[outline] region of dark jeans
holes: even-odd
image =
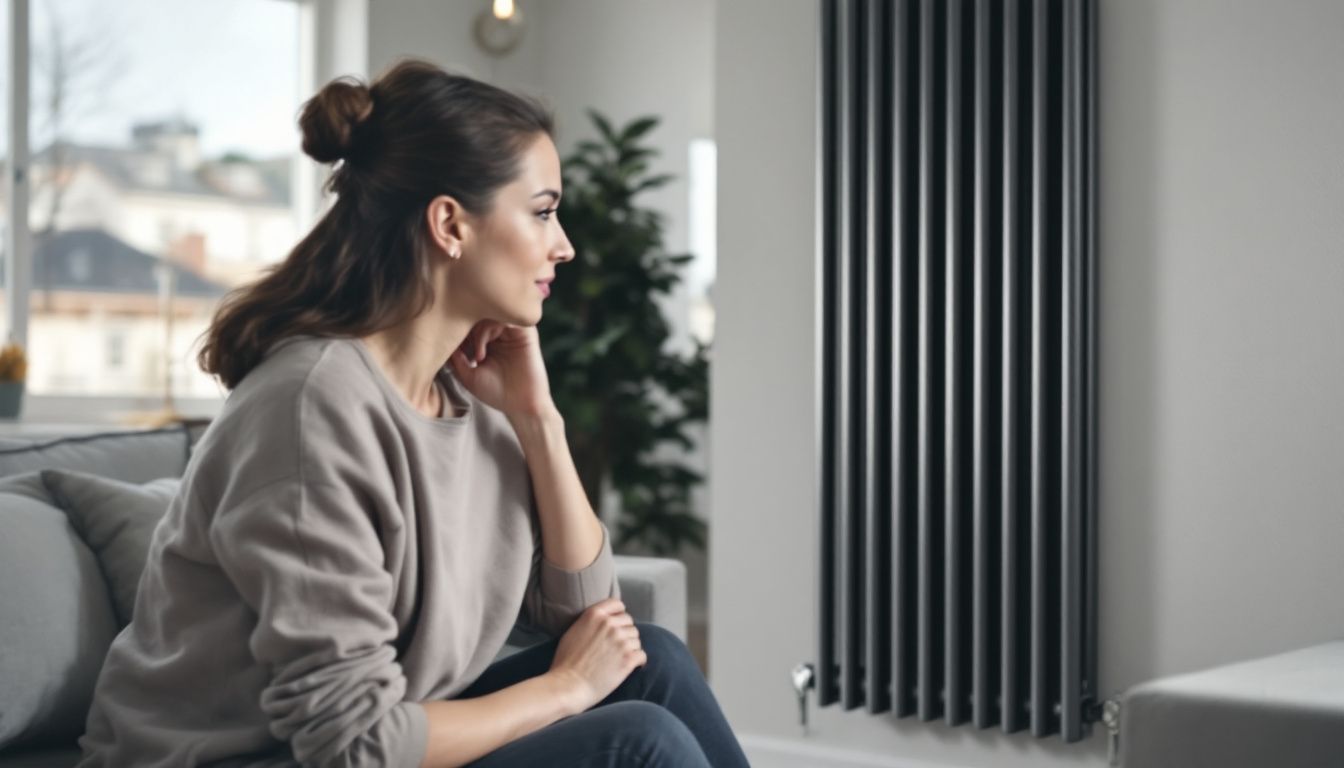
[[[642,767],[735,768],[749,764],[704,677],[685,644],[675,634],[653,623],[636,622],[648,662],[636,669],[608,696],[586,712],[566,717],[502,746],[467,765],[471,768],[519,768],[526,765],[556,768]],[[559,640],[553,639],[518,652],[491,665],[454,699],[485,695],[549,671]]]

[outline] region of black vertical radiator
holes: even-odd
[[[1096,503],[1096,0],[821,0],[818,126],[817,360],[819,589],[817,663],[794,670],[806,722],[806,689],[815,687],[819,704],[895,715],[1080,741],[1097,718]]]

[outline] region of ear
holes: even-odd
[[[433,245],[445,255],[460,257],[464,247],[470,241],[472,225],[469,214],[456,199],[448,195],[439,195],[431,200],[425,211],[425,222]]]

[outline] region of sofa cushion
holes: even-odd
[[[12,439],[0,440],[0,477],[36,470],[54,468],[77,470],[134,483],[141,483],[168,476],[181,476],[185,469],[190,448],[190,430],[183,425],[159,429],[114,431],[30,442]]]
[[[104,578],[111,592],[120,628],[130,623],[139,582],[147,560],[152,534],[178,490],[181,480],[175,477],[159,479],[140,485],[70,470],[42,470],[42,478],[52,498],[68,515],[72,524],[84,542],[96,555]]]
[[[0,749],[24,744],[33,746],[73,742],[82,734],[96,681],[108,649],[118,630],[113,606],[94,554],[82,541],[64,513],[55,505],[37,471],[0,479],[0,618],[0,740]]]

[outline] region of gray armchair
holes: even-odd
[[[90,634],[80,623],[92,602],[109,600],[108,590],[92,554],[75,533],[59,508],[0,492],[0,565],[38,562],[60,578],[0,578],[0,768],[55,768],[74,765],[78,760],[77,734],[83,730],[83,719],[107,647],[89,641]],[[154,430],[120,430],[97,433],[35,432],[0,437],[0,479],[49,468],[76,470],[133,483],[145,483],[162,477],[180,477],[204,425],[187,425]],[[615,559],[622,598],[629,613],[638,621],[658,624],[686,640],[686,572],[683,564],[673,559],[616,555]],[[517,624],[496,658],[502,658],[548,638]],[[32,669],[59,669],[68,679],[35,678]]]

